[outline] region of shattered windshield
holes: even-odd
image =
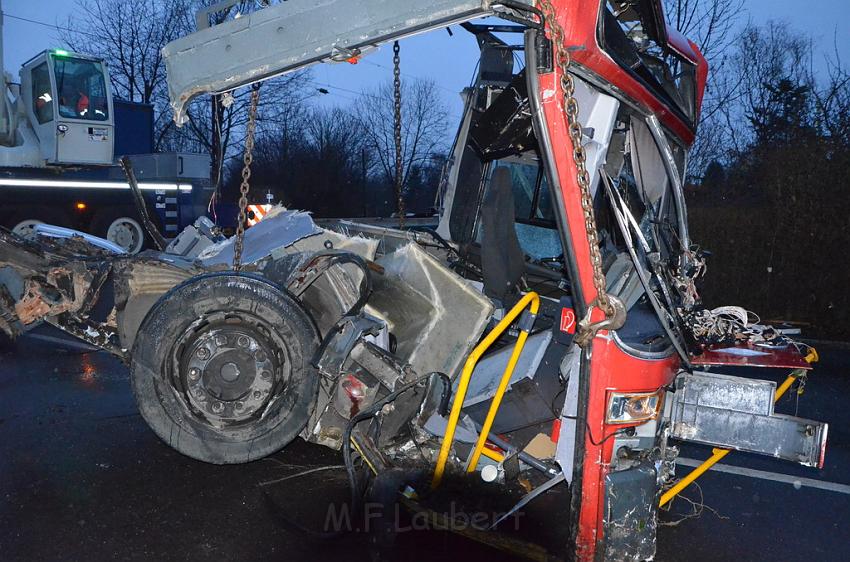
[[[597,217],[603,240],[603,254],[609,291],[620,298],[629,312],[625,326],[617,333],[631,346],[652,350],[668,337],[672,337],[677,347],[681,342],[678,310],[689,307],[687,293],[691,284],[682,275],[683,257],[688,253],[683,213],[676,195],[683,167],[677,162],[674,168],[669,168],[649,124],[641,117],[624,115],[612,141],[607,163],[601,168],[600,196],[596,199]],[[684,152],[670,147],[675,161]],[[657,315],[660,325],[651,319]],[[675,168],[677,176],[669,175]]]
[[[536,159],[516,157],[497,160],[491,165],[490,179],[498,168],[507,168],[510,172],[515,212],[515,228],[520,245],[527,256],[537,262],[559,258],[563,252],[557,227],[546,175]]]
[[[59,101],[59,115],[63,118],[103,121],[108,120],[108,99],[102,64],[94,61],[54,56],[53,60],[56,83],[56,90]]]

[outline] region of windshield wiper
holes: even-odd
[[[600,167],[600,174],[612,210],[639,279],[644,289],[645,293],[657,316],[662,327],[680,356],[685,366],[690,367],[689,357],[682,344],[684,339],[681,333],[672,326],[679,327],[675,319],[675,313],[665,281],[656,267],[648,252],[644,252],[645,260],[653,267],[651,272],[646,269],[638,256],[629,231],[626,215],[630,215],[622,199],[613,187],[611,178],[605,170]],[[654,274],[665,299],[669,303],[667,308],[660,302],[652,287],[650,276]]]

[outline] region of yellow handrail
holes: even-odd
[[[431,484],[432,489],[438,487],[442,479],[449,454],[453,443],[455,431],[461,412],[472,373],[480,358],[489,348],[529,305],[531,314],[536,315],[539,309],[540,298],[536,292],[530,292],[525,295],[482,341],[475,347],[465,362],[453,403]],[[528,335],[528,330],[522,330],[515,345],[514,350],[506,368],[481,432],[473,456],[470,460],[470,466],[474,469],[480,456],[496,412]]]
[[[712,448],[713,455],[680,480],[662,495],[659,502],[659,506],[662,507],[668,503],[677,495],[709,469],[731,452],[731,449]],[[777,402],[791,386],[796,379],[802,374],[800,369],[794,371],[786,377],[785,381],[775,390],[774,401]],[[811,348],[805,359],[809,363],[813,363],[819,360],[817,352],[814,348]]]

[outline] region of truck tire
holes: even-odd
[[[279,450],[291,442],[303,429],[316,405],[319,375],[311,362],[319,344],[318,331],[311,317],[294,298],[264,279],[230,272],[222,272],[195,277],[168,291],[150,310],[140,328],[131,353],[131,383],[141,415],[163,441],[184,455],[212,464],[239,464],[262,458]]]
[[[21,210],[14,213],[9,222],[10,230],[14,233],[26,239],[33,239],[34,235],[34,227],[39,224],[48,224],[65,227],[68,227],[68,218],[64,213],[51,209],[33,209],[26,211]]]
[[[12,227],[12,232],[22,238],[29,240],[34,240],[36,235],[35,232],[35,227],[40,224],[44,224],[43,221],[36,219],[25,219],[17,222]]]
[[[137,212],[133,209],[127,208],[120,208],[109,211],[99,212],[92,221],[91,233],[110,241],[125,249],[131,255],[136,254],[146,247],[148,238]]]

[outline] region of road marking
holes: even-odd
[[[709,470],[714,471],[760,479],[791,484],[796,487],[803,486],[815,488],[850,495],[850,485],[836,483],[808,478],[791,476],[786,474],[776,473],[725,464],[717,463]],[[704,461],[688,458],[681,457],[676,459],[676,463],[683,466],[694,467],[700,466]]]

